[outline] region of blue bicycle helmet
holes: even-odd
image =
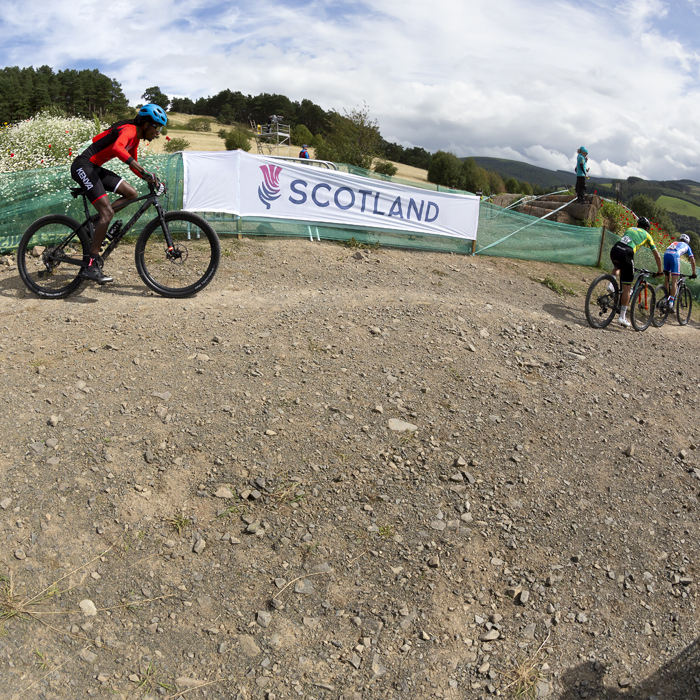
[[[155,125],[165,126],[167,123],[167,116],[163,108],[156,104],[146,104],[139,111],[139,116],[147,118]]]

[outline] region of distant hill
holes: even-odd
[[[484,169],[496,172],[504,179],[512,177],[519,181],[524,181],[534,185],[538,185],[543,188],[558,187],[574,187],[577,178],[573,172],[559,170],[555,171],[550,170],[518,161],[487,157],[473,157],[477,164]],[[612,183],[613,179],[598,177],[594,177],[589,181],[604,184]]]

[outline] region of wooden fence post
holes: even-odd
[[[602,259],[603,249],[605,238],[606,229],[604,225],[602,228],[601,239],[597,263],[596,267],[600,267],[602,263]]]

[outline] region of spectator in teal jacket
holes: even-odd
[[[576,169],[575,173],[577,177],[576,186],[577,203],[585,203],[586,181],[588,170],[587,159],[588,161],[588,151],[583,145],[578,151]]]

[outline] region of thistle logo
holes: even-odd
[[[263,174],[263,181],[258,190],[258,194],[261,201],[265,205],[267,209],[270,209],[270,203],[277,199],[281,196],[279,181],[279,176],[282,170],[282,167],[271,165],[259,166]]]

